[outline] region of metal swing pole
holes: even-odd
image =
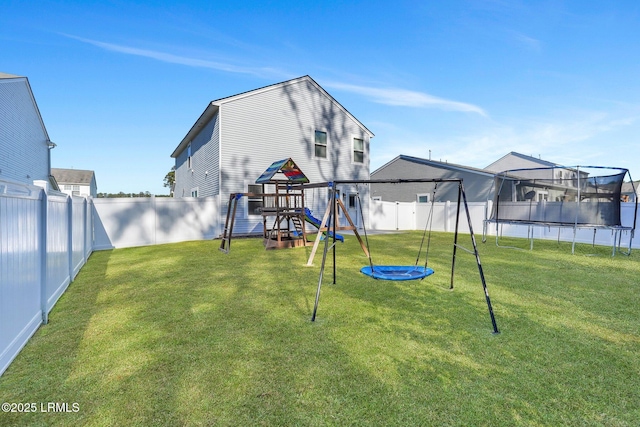
[[[493,328],[493,334],[499,334],[499,332],[494,314],[485,279],[483,270],[478,251],[475,237],[472,226],[471,218],[467,202],[466,195],[463,188],[463,184],[461,180],[459,190],[460,194],[461,193],[465,208],[470,233],[475,256],[486,300]]]
[[[451,271],[450,289],[454,289],[454,277],[455,265],[457,250],[458,233],[461,202],[462,183],[460,180],[459,184],[457,204],[456,217],[454,237],[453,251]]]
[[[315,300],[314,308],[311,320],[312,322],[315,321],[318,307],[321,289],[329,246],[329,237],[327,233],[323,250],[323,254],[320,271],[317,290]],[[335,186],[330,185],[331,205],[330,212],[335,215],[335,194],[336,196]],[[334,250],[334,278],[333,282],[335,285],[335,227],[334,229],[334,244],[333,242]],[[330,232],[329,228],[327,231]]]
[[[333,264],[333,284],[336,285],[336,249],[337,239],[336,235],[337,231],[337,203],[336,196],[339,197],[336,190],[334,184],[334,189],[332,201],[332,208],[333,214],[332,218],[333,226],[333,242],[332,246]],[[329,236],[327,235],[326,239],[328,240]]]

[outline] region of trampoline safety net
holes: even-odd
[[[494,185],[494,197],[490,221],[502,223],[519,223],[528,224],[588,227],[621,227],[620,207],[622,184],[628,172],[626,169],[595,167],[552,167],[511,170],[496,175]]]

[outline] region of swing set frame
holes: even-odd
[[[450,285],[449,290],[454,288],[455,265],[458,247],[474,255],[476,262],[491,321],[494,335],[499,333],[487,287],[483,269],[478,251],[462,179],[421,179],[381,179],[359,180],[337,180],[324,183],[330,190],[329,205],[322,224],[328,231],[332,231],[333,238],[325,237],[324,242],[323,255],[320,269],[313,313],[311,321],[315,321],[317,314],[324,275],[329,251],[332,250],[333,266],[333,284],[336,285],[337,258],[336,253],[337,241],[335,234],[338,228],[337,217],[339,199],[336,197],[337,187],[341,185],[360,184],[392,184],[415,183],[435,183],[436,187],[440,183],[452,183],[458,185],[458,193],[451,270]],[[458,231],[462,204],[464,206],[473,249],[469,250],[458,244]],[[370,258],[370,253],[363,247],[366,255]],[[330,218],[327,224],[323,223]]]

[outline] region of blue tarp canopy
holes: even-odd
[[[284,159],[275,162],[254,182],[257,184],[274,183],[274,176],[279,173],[283,174],[289,182],[296,183],[309,183],[309,179],[304,174],[291,158]]]
[[[366,266],[361,269],[362,273],[376,279],[385,280],[400,281],[422,279],[434,273],[434,270],[430,268],[421,266],[372,266]]]

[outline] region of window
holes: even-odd
[[[189,143],[187,147],[187,165],[188,169],[191,169],[192,167],[192,150],[191,143]]]
[[[427,193],[423,193],[425,194],[417,194],[417,202],[420,203],[429,203],[430,195]]]
[[[249,196],[247,204],[248,215],[261,215],[261,210],[263,206],[263,201],[262,197],[258,196]],[[252,193],[261,194],[262,192],[262,185],[256,184],[248,184],[248,193]]]
[[[197,198],[198,196],[198,187],[191,189],[191,190],[190,194],[192,198],[193,197]]]
[[[354,138],[353,141],[353,162],[356,163],[364,163],[364,140],[360,138]]]
[[[327,159],[327,133],[325,132],[315,130],[315,157],[320,158]]]
[[[349,194],[348,204],[348,208],[350,209],[354,209],[357,207],[356,202],[357,199],[355,194]]]

